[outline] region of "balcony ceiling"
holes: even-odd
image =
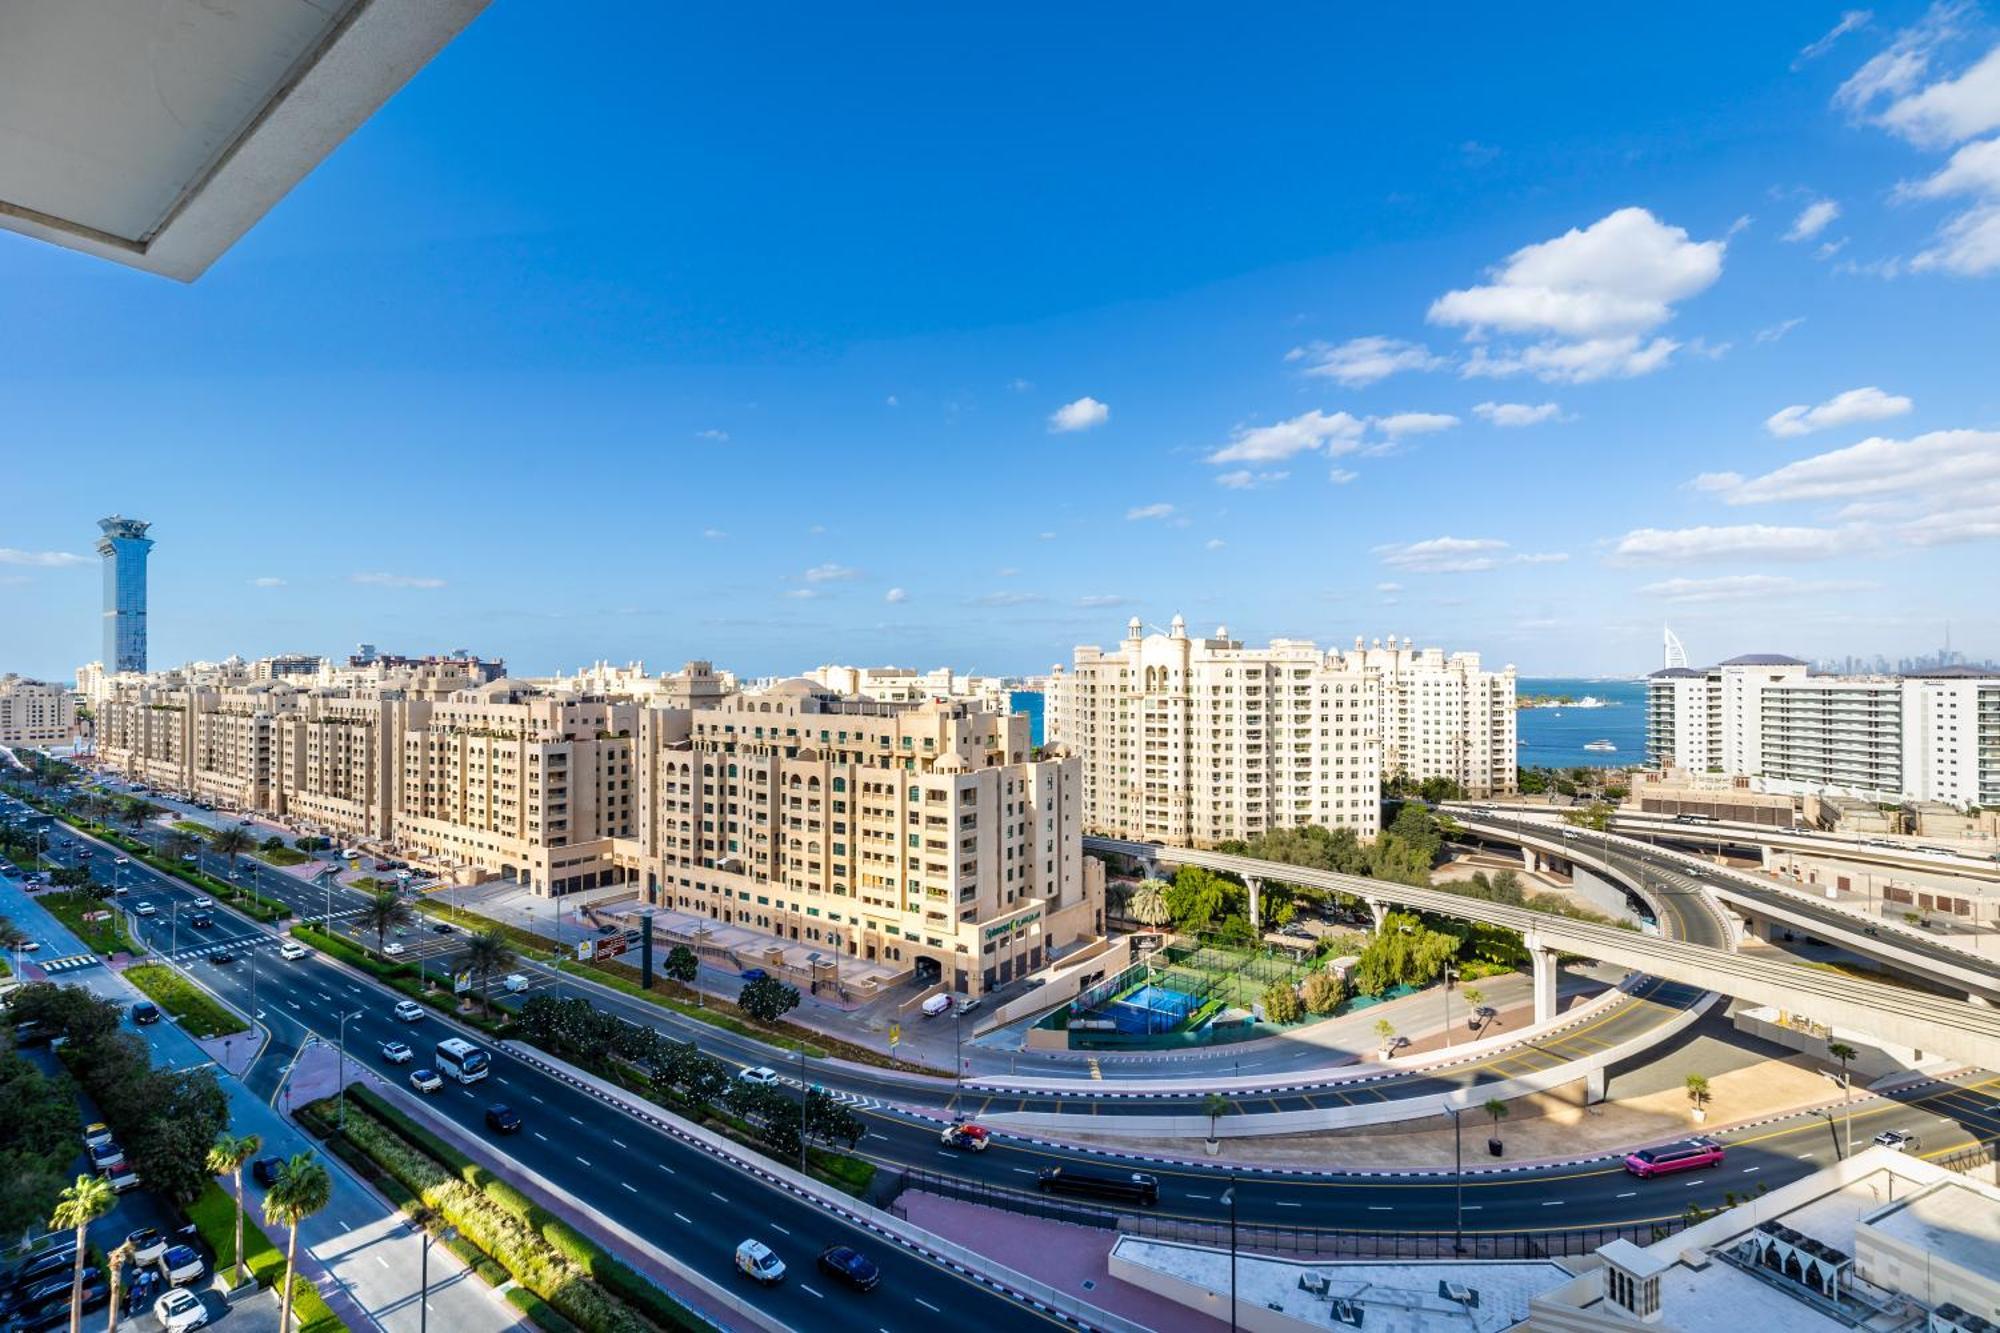
[[[0,0],[0,226],[63,246],[185,281],[196,278],[480,12],[488,0],[121,0]]]

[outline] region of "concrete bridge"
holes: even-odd
[[[1083,841],[1086,852],[1132,858],[1147,866],[1190,865],[1237,874],[1258,893],[1265,882],[1292,883],[1347,895],[1367,902],[1379,922],[1390,907],[1402,907],[1511,929],[1521,935],[1532,959],[1537,1023],[1553,1018],[1557,955],[1570,953],[1806,1016],[1827,1026],[1871,1033],[1883,1041],[1989,1069],[2000,1069],[2000,1009],[1852,978],[1795,963],[1738,955],[1728,942],[1657,937],[1634,931],[1586,923],[1448,892],[1205,850],[1087,836]],[[1704,895],[1697,889],[1679,903],[1682,918],[1693,924]]]

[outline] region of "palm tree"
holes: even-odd
[[[160,851],[163,856],[176,861],[194,852],[200,844],[197,838],[183,830],[174,830],[160,843]]]
[[[1486,997],[1480,988],[1473,986],[1463,986],[1461,990],[1461,996],[1468,1008],[1468,1021],[1471,1028],[1477,1032],[1483,1025],[1483,1015],[1481,1011]]]
[[[280,1333],[290,1333],[293,1300],[297,1231],[301,1221],[323,1209],[330,1200],[331,1178],[325,1167],[308,1152],[301,1152],[286,1160],[279,1169],[275,1182],[266,1192],[263,1208],[266,1224],[287,1226],[288,1232],[284,1286],[282,1293]]]
[[[1830,1042],[1827,1047],[1828,1054],[1840,1062],[1843,1088],[1848,1087],[1848,1066],[1850,1061],[1858,1057],[1858,1050],[1845,1042]]]
[[[73,1185],[61,1191],[50,1224],[52,1228],[70,1228],[74,1230],[76,1254],[73,1271],[70,1311],[70,1333],[80,1333],[82,1314],[82,1287],[88,1248],[86,1237],[87,1229],[93,1221],[111,1211],[118,1199],[108,1180],[94,1175],[78,1175]]]
[[[1147,927],[1159,927],[1164,925],[1172,918],[1165,894],[1166,884],[1162,881],[1149,879],[1140,884],[1133,893],[1126,914],[1132,919]]]
[[[210,840],[210,847],[212,851],[227,858],[232,879],[236,870],[238,857],[243,853],[251,850],[256,844],[254,839],[240,827],[232,826],[217,832]]]
[[[108,1282],[109,1318],[106,1333],[117,1333],[120,1316],[122,1267],[132,1258],[134,1248],[129,1238],[113,1250],[107,1260]]]
[[[1499,1098],[1495,1097],[1489,1099],[1484,1102],[1481,1109],[1490,1117],[1493,1127],[1494,1135],[1497,1141],[1499,1124],[1510,1114],[1510,1109],[1507,1103]]]
[[[362,926],[373,929],[377,935],[377,954],[381,954],[385,946],[385,935],[390,928],[405,925],[412,920],[411,908],[393,888],[374,893],[362,906],[358,920]]]
[[[482,1009],[490,1014],[489,988],[491,977],[497,972],[509,967],[516,961],[517,955],[510,939],[501,928],[494,926],[477,931],[468,937],[460,965],[479,979]]]
[[[1385,1053],[1393,1050],[1396,1033],[1394,1024],[1385,1017],[1378,1020],[1374,1026],[1374,1031],[1380,1040],[1382,1048]]]
[[[261,1146],[261,1138],[256,1135],[233,1136],[225,1132],[219,1136],[208,1152],[206,1162],[207,1169],[213,1174],[231,1176],[236,1202],[235,1255],[235,1278],[232,1286],[241,1287],[244,1280],[243,1234],[245,1218],[242,1173],[243,1164],[254,1155]]]
[[[1204,1099],[1203,1112],[1209,1117],[1211,1124],[1209,1139],[1212,1143],[1217,1138],[1216,1129],[1220,1116],[1231,1112],[1235,1109],[1234,1104],[1229,1098],[1218,1092],[1209,1092]]]
[[[1687,1074],[1684,1081],[1689,1098],[1695,1109],[1696,1118],[1700,1119],[1705,1110],[1705,1103],[1710,1094],[1710,1083],[1706,1075],[1697,1073]]]

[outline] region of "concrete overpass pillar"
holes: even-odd
[[[1248,906],[1250,926],[1261,933],[1260,897],[1264,881],[1255,877],[1246,877],[1248,892]]]
[[[1525,870],[1529,872],[1535,872],[1540,870],[1540,863],[1539,852],[1524,844],[1521,848],[1521,856]]]
[[[1983,1007],[1990,1007],[1992,1002],[1983,994],[1977,991],[1968,993],[1968,1000],[1971,1004]]]
[[[1385,901],[1377,899],[1365,899],[1366,904],[1372,913],[1375,931],[1379,933],[1384,927],[1389,906]]]
[[[1534,1022],[1539,1025],[1552,1021],[1557,1015],[1557,983],[1559,975],[1556,951],[1538,946],[1531,937],[1526,941],[1532,967],[1532,985],[1534,1000]]]

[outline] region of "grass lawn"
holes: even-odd
[[[45,894],[39,900],[40,904],[67,927],[93,952],[107,956],[119,952],[135,955],[145,954],[146,950],[134,942],[127,933],[121,914],[109,907],[108,903],[82,889]],[[85,914],[105,914],[97,920],[85,921]]]
[[[188,1209],[188,1215],[215,1255],[215,1272],[222,1273],[232,1269],[235,1262],[235,1232],[236,1210],[234,1196],[213,1180]],[[253,1209],[244,1218],[244,1261],[259,1287],[276,1286],[285,1273],[283,1251],[260,1227]],[[323,1302],[312,1282],[299,1277],[293,1288],[294,1313],[301,1333],[338,1333],[346,1327]]]
[[[288,846],[282,846],[275,849],[257,849],[253,854],[259,859],[279,868],[301,865],[313,859],[310,855]]]
[[[169,826],[178,831],[206,840],[212,837],[216,830],[205,824],[190,820],[176,820]]]
[[[125,970],[124,976],[177,1020],[189,1034],[198,1038],[221,1036],[245,1030],[245,1023],[179,972],[163,964],[147,964]]]

